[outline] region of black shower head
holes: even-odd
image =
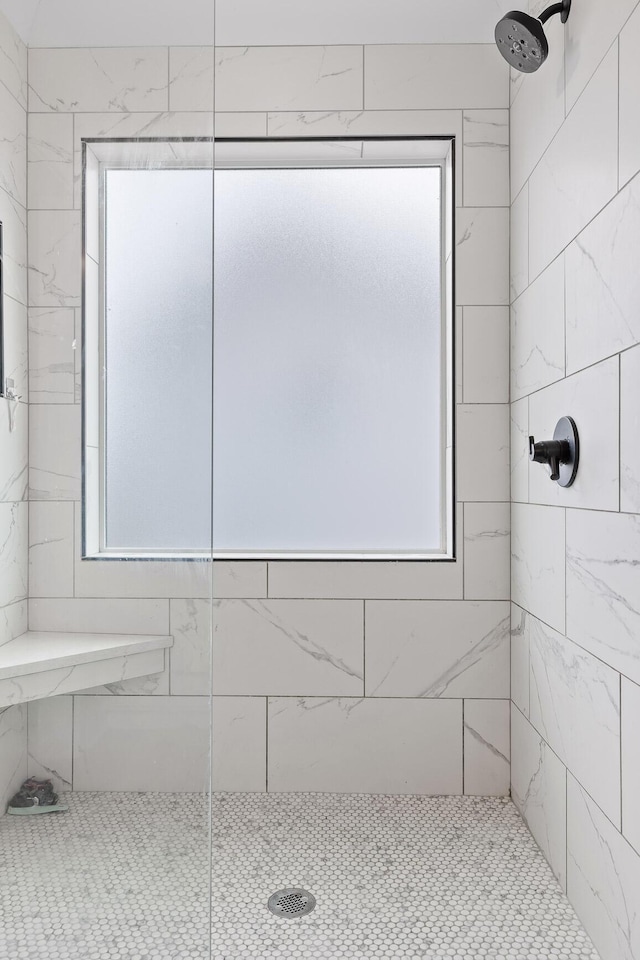
[[[523,73],[532,73],[538,70],[547,57],[549,50],[543,24],[553,15],[560,14],[563,24],[568,18],[572,0],[562,0],[553,4],[542,12],[539,18],[535,18],[526,13],[518,11],[510,11],[497,24],[495,30],[495,38],[498,48],[503,56],[511,66]]]

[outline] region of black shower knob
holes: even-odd
[[[562,417],[558,422],[555,429],[553,439],[536,442],[533,436],[529,436],[529,457],[532,461],[549,465],[550,470],[550,479],[565,487],[571,486],[576,478],[579,460],[579,438],[575,421],[570,417]]]

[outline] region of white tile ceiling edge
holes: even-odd
[[[514,0],[0,0],[0,8],[28,45],[39,47],[194,45],[212,43],[214,34],[214,5],[216,42],[219,46],[412,43],[492,43],[495,21],[513,5]]]

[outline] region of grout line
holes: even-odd
[[[366,658],[367,636],[366,616],[367,610],[367,602],[364,598],[362,602],[363,604],[363,698],[366,698]]]
[[[462,764],[462,795],[465,796],[465,699],[462,697],[461,704],[462,736],[461,744],[462,750],[461,760]]]
[[[618,428],[618,512],[622,512],[622,442],[622,356],[619,352],[618,357],[618,408],[617,412]]]
[[[75,696],[71,696],[71,701],[71,791],[75,790],[74,789],[75,758]]]
[[[568,769],[566,765],[563,765],[565,781],[565,851],[564,849],[565,857],[565,890],[568,890]]]
[[[616,144],[617,154],[617,191],[619,192],[621,188],[621,175],[620,162],[621,158],[620,153],[620,98],[621,85],[620,76],[620,55],[621,51],[620,44],[620,32],[617,38],[618,49],[617,64],[617,140]]]
[[[564,540],[563,546],[564,560],[563,566],[564,586],[563,591],[564,595],[563,614],[563,633],[566,638],[567,632],[567,607],[568,603],[567,590],[567,567],[568,563],[567,556],[567,507],[563,508]]]
[[[624,836],[624,829],[625,825],[623,815],[623,727],[622,723],[623,711],[623,693],[622,676],[620,673],[619,678],[619,768],[620,790],[620,831]]]
[[[268,696],[264,698],[265,700],[265,792],[269,793],[269,698]]]

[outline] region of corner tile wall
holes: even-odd
[[[80,317],[80,138],[211,134],[214,56],[211,48],[63,50],[30,50],[29,176],[31,389],[30,553],[32,629],[173,633],[175,642],[165,674],[30,705],[31,770],[50,770],[67,789],[201,789],[207,766],[210,677],[214,684],[214,784],[219,790],[314,790],[397,793],[507,794],[509,781],[508,146],[509,71],[491,46],[408,46],[217,49],[216,132],[223,136],[455,134],[457,151],[458,299],[458,561],[454,563],[262,562],[216,564],[213,608],[209,601],[209,567],[199,563],[83,562],[80,558],[80,399],[77,343]]]
[[[10,431],[10,411],[8,402],[0,397],[0,646],[23,633],[27,625],[27,541],[28,519],[27,488],[28,409],[27,360],[27,246],[26,242],[27,170],[27,50],[4,17],[0,14],[0,219],[4,226],[4,253],[5,287],[4,310],[5,376],[14,380],[17,393],[22,397],[16,415],[14,431]],[[5,812],[6,803],[26,774],[27,718],[26,707],[14,706],[0,711],[0,816]],[[0,394],[4,392],[4,384],[0,384]]]
[[[537,75],[513,77],[511,118],[512,478],[512,790],[514,798],[604,960],[640,959],[640,747],[640,433],[640,271],[640,72],[637,50],[640,39],[640,8],[635,0],[579,0],[564,29],[557,18],[548,23],[551,57]],[[581,463],[575,486],[563,490],[548,479],[542,466],[528,462],[526,437],[548,438],[561,415],[573,415],[580,431]]]

